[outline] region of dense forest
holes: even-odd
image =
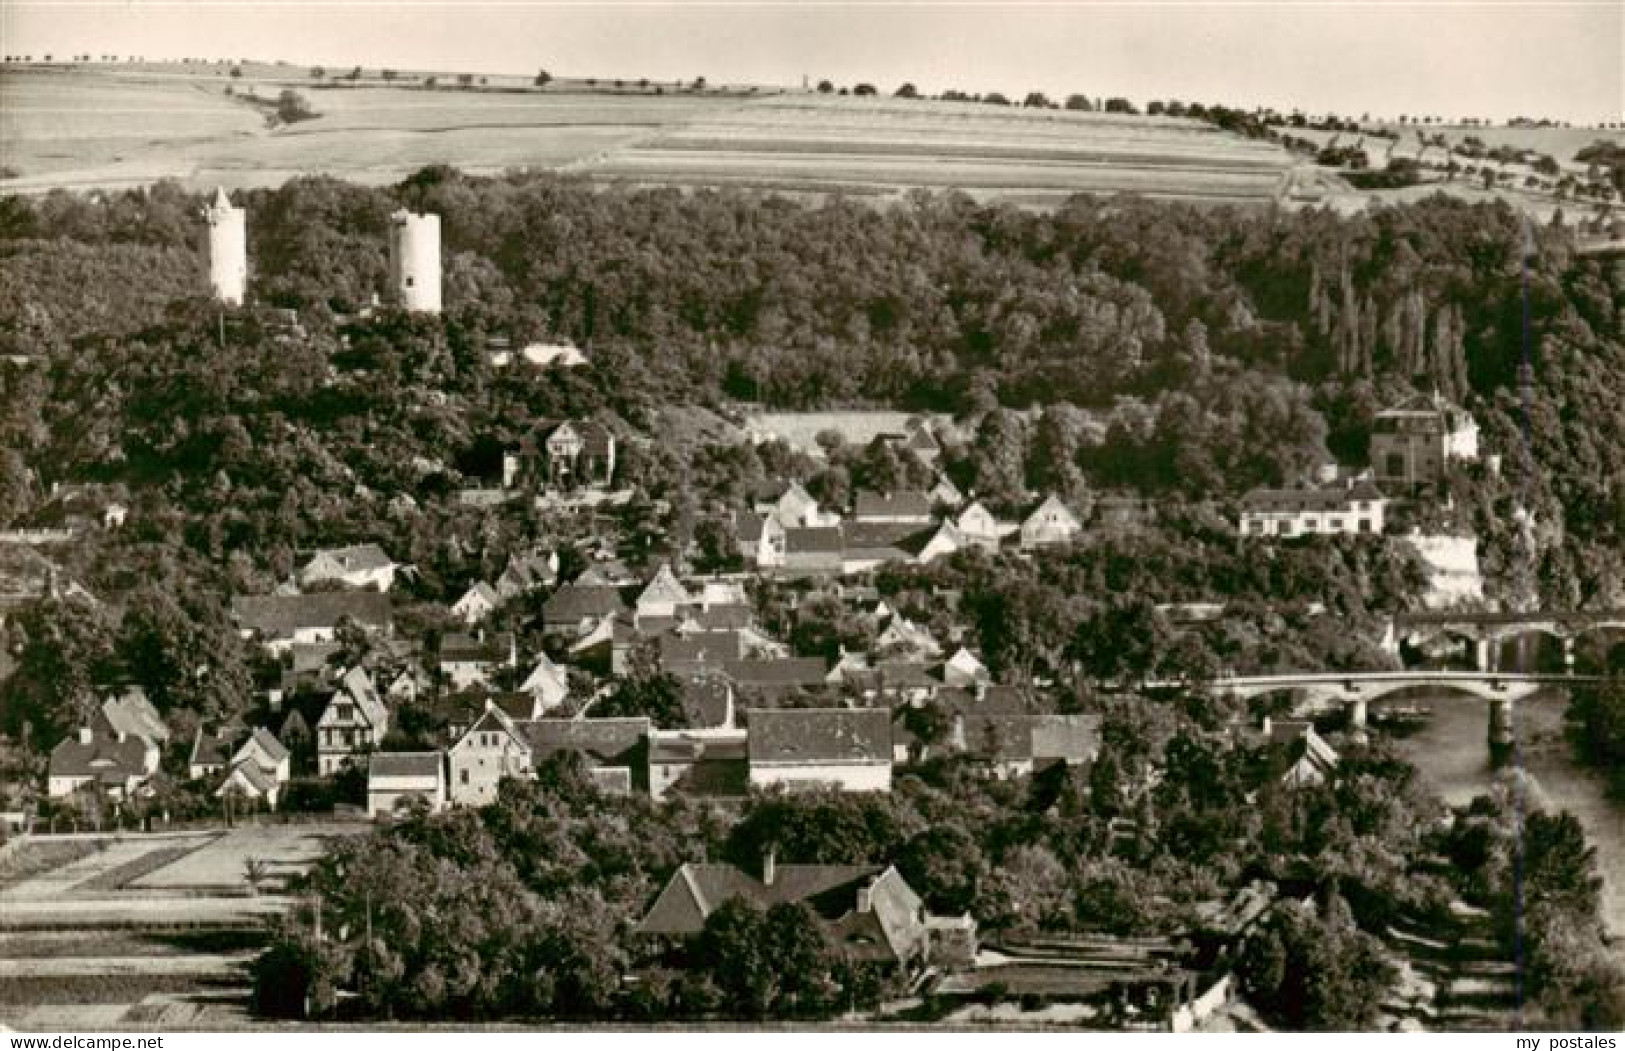
[[[169,184],[120,194],[0,200],[0,352],[43,358],[46,366],[8,366],[0,385],[0,505],[18,519],[31,503],[29,479],[114,478],[165,491],[169,508],[215,507],[221,486],[233,493],[230,511],[192,519],[192,543],[208,553],[285,551],[302,515],[324,533],[366,532],[386,494],[447,482],[451,464],[478,444],[511,439],[538,415],[612,411],[637,431],[657,405],[889,406],[953,412],[976,423],[993,416],[983,489],[996,496],[1010,481],[1142,491],[1161,498],[1226,498],[1256,484],[1288,483],[1328,456],[1359,466],[1372,413],[1413,389],[1436,389],[1473,410],[1502,466],[1453,480],[1454,523],[1478,529],[1506,601],[1574,606],[1619,603],[1625,518],[1625,346],[1619,322],[1625,287],[1618,263],[1575,256],[1563,229],[1530,227],[1510,208],[1437,198],[1353,216],[1079,197],[1051,216],[921,192],[886,208],[835,199],[811,203],[743,192],[606,189],[540,175],[477,179],[429,168],[396,188],[363,188],[314,177],[247,194],[254,303],[297,309],[303,334],[291,339],[264,308],[219,315],[202,296],[196,198]],[[355,315],[383,287],[387,214],[402,204],[444,216],[447,314],[442,319]],[[481,349],[489,336],[574,340],[592,353],[591,370],[546,380],[491,369]],[[1509,526],[1518,506],[1534,515],[1532,536]],[[1524,580],[1494,570],[1532,566]]]

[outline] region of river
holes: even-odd
[[[1580,821],[1596,853],[1599,871],[1603,878],[1602,911],[1606,928],[1625,942],[1625,802],[1608,799],[1603,780],[1576,761],[1563,735],[1566,694],[1552,690],[1516,704],[1517,761],[1538,786],[1552,809],[1571,811]],[[1487,742],[1488,706],[1484,701],[1460,695],[1444,695],[1420,701],[1432,709],[1432,718],[1424,728],[1397,740],[1398,747],[1451,806],[1463,805],[1492,786],[1496,773],[1491,763]],[[1617,943],[1625,957],[1625,946]]]

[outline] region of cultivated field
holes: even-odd
[[[327,839],[365,831],[364,823],[246,826],[227,831],[115,836],[83,835],[34,837],[8,849],[0,869],[0,1023],[29,1029],[215,1026],[242,1021],[247,968],[263,938],[263,921],[288,909],[287,880],[319,858]],[[268,873],[259,894],[245,880],[248,858],[264,859]]]
[[[733,89],[702,92],[553,84],[539,92],[518,78],[497,78],[477,90],[425,86],[422,74],[404,75],[397,85],[312,80],[302,67],[250,66],[241,78],[228,77],[224,66],[122,66],[0,71],[0,135],[6,148],[1,191],[131,186],[170,176],[195,189],[275,185],[302,173],[324,173],[363,183],[392,183],[428,164],[446,163],[477,174],[523,169],[564,171],[595,180],[666,186],[742,185],[778,191],[893,196],[913,187],[959,188],[976,195],[1043,207],[1080,191],[1239,201],[1268,200],[1281,191],[1293,164],[1284,151],[1186,120],[993,107],[963,103],[789,94]],[[320,116],[291,125],[267,128],[264,105],[288,87],[298,91]]]
[[[1028,203],[1084,192],[1237,200],[1268,199],[1279,191],[1291,160],[1277,147],[1225,134],[1199,122],[1177,119],[1002,108],[976,104],[875,98],[782,96],[753,100],[726,111],[709,113],[576,167],[595,176],[639,183],[692,185],[741,184],[784,189],[893,193],[913,187],[955,187],[981,197],[1017,197]]]

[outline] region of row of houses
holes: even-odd
[[[953,714],[951,727],[940,741],[925,743],[909,730],[902,713],[886,707],[753,708],[740,712],[740,726],[731,707],[718,725],[663,731],[646,718],[518,718],[494,702],[443,752],[373,753],[369,758],[369,813],[386,814],[415,799],[434,810],[447,806],[483,806],[494,802],[502,779],[532,777],[540,764],[560,752],[577,755],[592,781],[604,791],[664,798],[674,793],[729,798],[774,788],[876,792],[889,791],[894,768],[949,753],[966,755],[1002,778],[1027,775],[1058,764],[1076,767],[1089,764],[1098,748],[1098,717],[1032,712],[1026,704],[989,700],[972,702]]]
[[[966,504],[960,493],[944,478],[933,490],[890,493],[859,492],[849,518],[827,511],[797,482],[781,487],[735,519],[735,530],[740,556],[755,570],[792,575],[851,575],[867,572],[887,563],[925,564],[958,551],[974,548],[996,550],[1007,545],[1027,551],[1073,542],[1084,530],[1079,516],[1055,495],[1046,497],[1018,522],[999,521],[979,500]]]

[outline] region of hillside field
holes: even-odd
[[[847,98],[734,87],[706,88],[553,82],[544,90],[512,77],[465,89],[412,74],[394,82],[311,79],[302,67],[251,66],[237,79],[218,66],[10,68],[0,74],[0,130],[6,171],[0,191],[40,192],[53,188],[114,188],[174,177],[191,188],[268,186],[302,173],[324,173],[371,185],[393,182],[428,164],[444,163],[482,175],[517,168],[563,171],[595,180],[658,186],[744,185],[765,189],[889,196],[916,187],[957,187],[980,197],[1043,205],[1080,191],[1242,201],[1270,199],[1281,190],[1293,161],[1276,146],[1245,140],[1194,121],[882,98]],[[264,120],[267,105],[288,87],[300,92],[318,117],[271,129]]]

